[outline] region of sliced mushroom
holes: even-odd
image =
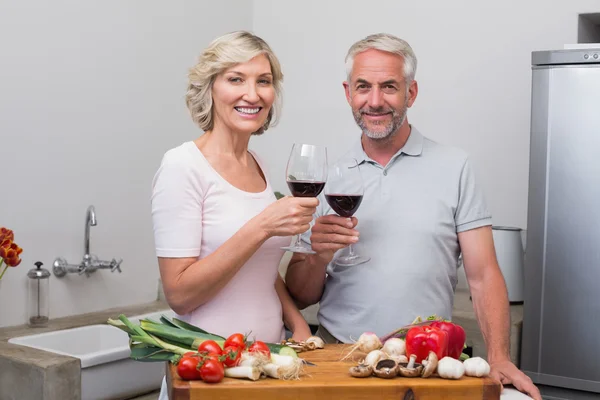
[[[373,372],[376,376],[381,378],[388,379],[396,377],[398,373],[398,367],[395,361],[390,359],[386,359],[378,362],[375,367]]]
[[[288,343],[285,345],[293,349],[298,353],[302,352],[304,350],[304,346],[298,343]]]
[[[373,372],[373,368],[370,366],[365,364],[359,363],[359,364],[350,368],[350,372],[351,376],[359,378],[362,378],[371,376]]]
[[[423,378],[427,378],[433,374],[436,371],[438,363],[438,358],[436,354],[432,351],[430,351],[428,357],[422,362],[424,366],[421,375]]]
[[[311,350],[315,350],[316,348],[316,346],[314,342],[303,342],[304,349],[309,351]]]
[[[421,376],[421,373],[423,369],[423,365],[415,362],[416,360],[416,355],[411,355],[408,363],[400,363],[398,369],[399,374],[404,377],[417,377]]]
[[[318,348],[319,349],[323,349],[325,345],[323,339],[317,336],[311,336],[306,340],[306,344],[310,349],[314,349]]]

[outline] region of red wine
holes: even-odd
[[[351,217],[356,211],[359,207],[362,201],[363,197],[362,195],[353,195],[331,194],[324,195],[328,203],[335,212],[339,215],[343,217]]]
[[[287,181],[288,186],[291,192],[294,197],[317,197],[321,192],[325,186],[325,182],[315,181]]]

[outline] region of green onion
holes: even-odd
[[[222,348],[224,344],[224,340],[220,340],[218,336],[185,330],[186,329],[179,329],[164,325],[160,325],[149,323],[146,321],[140,321],[140,328],[147,332],[156,336],[189,346],[196,348],[198,347],[194,343],[200,343],[206,340],[215,340]]]

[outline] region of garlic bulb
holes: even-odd
[[[451,357],[445,357],[438,361],[437,371],[438,375],[442,378],[449,379],[460,379],[464,375],[465,371],[465,367],[462,362],[458,360]]]
[[[400,356],[405,355],[405,341],[399,338],[389,338],[384,344],[381,350],[389,356]]]
[[[482,377],[487,376],[490,372],[490,367],[488,363],[484,359],[480,357],[475,357],[467,359],[463,362],[465,370],[465,374],[469,376],[476,377]]]

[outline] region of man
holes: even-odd
[[[509,354],[509,310],[506,286],[495,256],[490,216],[466,154],[461,150],[440,145],[424,137],[407,119],[407,111],[415,102],[419,89],[415,77],[417,59],[408,43],[389,34],[376,34],[355,43],[350,49],[346,58],[347,80],[343,85],[355,119],[363,134],[346,156],[358,161],[365,187],[363,201],[352,220],[335,215],[322,197],[312,230],[304,236],[317,254],[293,254],[285,279],[292,295],[302,307],[320,302],[318,334],[329,342],[349,342],[357,339],[362,332],[371,331],[381,336],[409,323],[417,316],[438,315],[450,319],[457,280],[458,256],[462,254],[475,312],[487,347],[492,377],[504,384],[511,384],[536,399],[542,398],[530,379],[511,362]],[[341,267],[332,262],[335,253],[353,243],[357,253],[371,257],[369,262],[350,267]]]

